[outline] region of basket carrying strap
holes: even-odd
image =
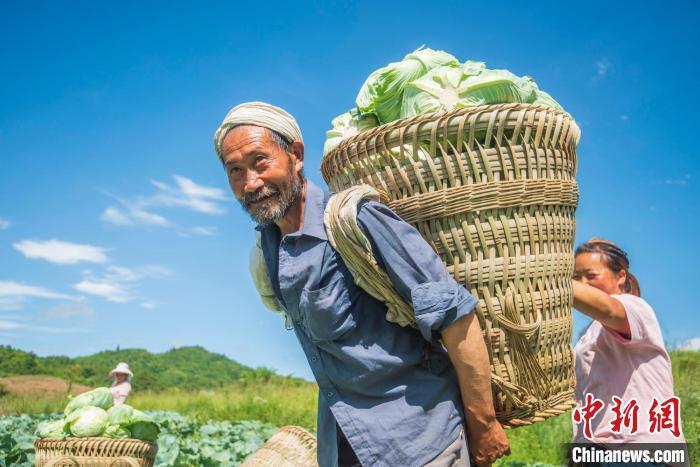
[[[347,189],[333,195],[327,203],[324,214],[324,223],[330,244],[338,253],[351,273],[356,284],[374,298],[386,304],[387,308],[386,319],[402,326],[416,326],[414,308],[398,294],[386,272],[380,267],[373,254],[371,244],[358,224],[357,219],[358,210],[367,201],[380,201],[380,193],[374,188],[367,185],[359,185]]]
[[[141,467],[141,464],[135,460],[131,457],[126,456],[122,456],[114,460],[110,465],[110,467],[121,467],[125,464],[129,466],[130,467]]]
[[[66,465],[66,463],[73,463],[76,467],[80,467],[80,464],[76,458],[72,456],[63,456],[61,457],[49,460],[45,465],[45,467],[49,467],[60,466],[62,467]]]
[[[386,304],[387,308],[386,319],[399,325],[416,327],[414,308],[398,294],[385,271],[380,267],[373,254],[371,244],[357,222],[357,214],[362,204],[368,201],[380,201],[383,197],[377,189],[368,185],[357,185],[337,193],[330,198],[324,211],[324,224],[329,242],[338,253],[352,275],[356,284],[374,298]],[[549,396],[551,391],[547,377],[536,356],[536,348],[531,339],[538,338],[542,320],[541,310],[537,309],[537,320],[532,323],[521,323],[521,314],[510,286],[505,291],[502,308],[504,313],[491,316],[510,337],[516,379],[509,381],[492,372],[491,377],[493,383],[516,408],[527,408],[538,404]],[[264,304],[273,311],[281,310],[274,296],[263,257],[258,235],[258,241],[251,257],[251,272]]]
[[[68,463],[72,463],[77,467],[81,467],[81,463],[73,456],[62,456],[62,457],[50,460],[45,464],[45,467],[65,466]],[[122,456],[113,460],[109,465],[112,467],[122,467],[127,464],[130,467],[141,467],[141,464],[135,460],[131,457],[126,456]]]
[[[415,317],[412,306],[405,301],[394,289],[387,274],[378,264],[372,253],[371,245],[357,223],[357,212],[361,204],[369,200],[380,201],[380,196],[377,190],[367,185],[361,185],[347,189],[332,196],[327,204],[324,214],[324,223],[330,244],[340,255],[354,279],[356,284],[374,298],[381,301],[387,305],[387,320],[403,326],[415,326]],[[272,311],[284,313],[275,296],[262,251],[260,233],[256,231],[256,244],[250,253],[250,271],[254,284],[263,304]],[[285,323],[289,329],[289,320],[285,313]]]
[[[415,326],[415,314],[412,306],[397,293],[385,271],[380,267],[373,254],[371,244],[359,226],[357,220],[357,212],[365,201],[379,201],[382,197],[378,190],[368,185],[358,185],[339,192],[330,198],[324,213],[324,222],[329,240],[332,246],[339,254],[354,277],[355,283],[373,297],[385,303],[387,307],[386,319],[402,326]],[[492,316],[510,336],[516,379],[512,381],[508,381],[492,372],[491,376],[493,382],[515,407],[524,408],[536,405],[550,395],[551,388],[547,383],[548,379],[536,356],[536,346],[531,338],[538,338],[542,320],[541,310],[537,309],[537,319],[531,323],[521,323],[521,313],[510,286],[503,297],[503,313]]]

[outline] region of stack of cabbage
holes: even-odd
[[[421,48],[408,55],[401,61],[390,64],[372,73],[363,84],[356,99],[356,107],[334,119],[324,146],[324,155],[335,148],[342,140],[366,130],[392,121],[432,112],[499,103],[525,103],[564,110],[548,93],[540,90],[532,78],[528,76],[519,77],[507,70],[488,70],[484,62],[468,61],[462,64],[451,54],[426,48]]]
[[[90,437],[129,438],[155,442],[160,431],[159,425],[147,415],[127,405],[113,405],[113,398],[109,388],[99,388],[85,393],[70,400],[64,411],[64,417],[56,421],[48,421],[40,423],[37,429],[36,435],[41,438],[62,439],[68,437]]]

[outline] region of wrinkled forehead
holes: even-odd
[[[238,155],[243,156],[256,151],[270,151],[274,143],[271,137],[270,132],[267,128],[251,125],[240,125],[234,127],[228,131],[222,142],[222,157]]]

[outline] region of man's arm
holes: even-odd
[[[477,302],[463,286],[459,285],[448,272],[440,259],[416,229],[402,220],[386,206],[370,202],[363,206],[358,215],[358,222],[372,244],[375,257],[388,275],[398,293],[412,305],[416,314],[417,328],[429,342],[441,337],[457,374],[459,386],[465,412],[470,451],[478,464],[488,464],[505,454],[509,453],[508,441],[500,424],[496,419],[492,400],[491,377],[488,355],[478,320],[473,310]]]
[[[442,339],[457,374],[465,414],[468,438],[471,455],[479,465],[492,463],[501,456],[510,454],[509,442],[502,427],[496,418],[493,403],[489,359],[477,316],[473,312],[456,321],[443,330]]]

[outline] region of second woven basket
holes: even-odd
[[[576,148],[581,134],[574,120],[565,112],[524,104],[501,104],[419,116],[374,128],[345,140],[323,158],[322,173],[332,192],[364,183],[388,195],[388,206],[419,230],[458,282],[464,285],[479,301],[476,309],[490,357],[495,410],[500,423],[510,427],[528,425],[562,413],[572,407],[574,383],[571,310],[575,211],[578,200]]]
[[[38,439],[35,442],[35,467],[153,467],[157,452],[157,444],[134,439],[115,439],[96,437],[94,438]]]
[[[300,427],[294,426],[284,426],[278,430],[275,434],[254,453],[245,460],[241,467],[312,467],[317,466],[316,453],[316,438],[310,433]]]

